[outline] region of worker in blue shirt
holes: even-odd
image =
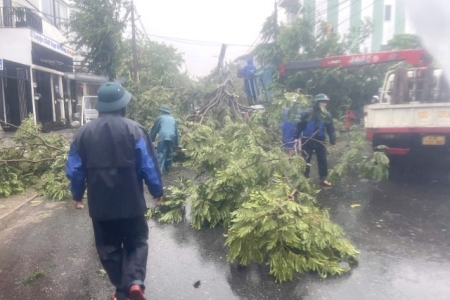
[[[293,108],[294,109],[286,108],[283,113],[283,121],[280,125],[280,129],[282,132],[282,136],[283,148],[286,153],[291,156],[295,155],[299,149],[294,137],[297,123],[296,122],[297,116],[301,115],[301,110]],[[295,111],[297,111],[297,115],[295,115]]]
[[[70,187],[76,209],[83,209],[83,196],[87,187],[89,213],[93,223],[95,243],[100,260],[112,284],[117,288],[109,299],[116,300],[144,300],[145,281],[148,250],[148,227],[145,215],[147,208],[144,193],[143,182],[147,185],[150,193],[158,202],[162,202],[163,186],[153,145],[146,131],[140,124],[124,117],[126,108],[132,97],[120,84],[111,82],[100,86],[96,108],[100,114],[98,118],[86,124],[77,131],[71,145],[66,166],[66,174],[70,182]]]
[[[178,128],[177,123],[175,119],[171,114],[170,108],[167,106],[163,106],[159,109],[162,114],[157,118],[150,132],[150,137],[153,143],[158,135],[157,153],[158,163],[160,168],[160,172],[163,173],[163,171],[169,172],[171,170],[174,153],[174,148],[178,147],[179,143],[178,138]]]
[[[256,79],[254,78],[254,74],[256,70],[256,68],[253,62],[253,58],[248,58],[247,61],[247,65],[242,68],[238,70],[238,77],[240,77],[244,79],[245,91],[250,105],[256,104],[257,102],[257,98]]]
[[[310,168],[309,164],[311,161],[313,153],[315,152],[317,156],[318,167],[321,184],[326,187],[331,187],[331,183],[327,180],[328,172],[327,155],[326,138],[326,134],[328,134],[330,144],[335,146],[336,140],[335,130],[332,117],[330,113],[326,109],[329,99],[325,94],[317,94],[314,99],[314,104],[313,108],[307,110],[302,114],[301,119],[297,126],[295,133],[295,138],[297,142],[301,142],[304,155],[308,165],[304,176],[309,177]]]

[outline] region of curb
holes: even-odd
[[[18,213],[19,210],[24,206],[30,202],[38,197],[38,194],[35,194],[21,204],[13,210],[0,218],[0,231],[4,230],[5,229],[8,227],[8,222],[12,220]]]

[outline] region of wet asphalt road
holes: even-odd
[[[450,299],[450,183],[447,170],[440,173],[431,172],[427,179],[408,178],[406,182],[399,181],[378,183],[362,180],[356,177],[348,179],[339,186],[321,192],[318,203],[329,208],[332,219],[344,227],[349,237],[361,252],[359,265],[350,273],[340,277],[321,279],[312,274],[299,276],[293,281],[277,286],[265,266],[251,266],[243,270],[227,262],[222,229],[195,231],[185,223],[177,225],[161,225],[149,220],[150,229],[147,286],[147,299],[164,300],[186,299],[191,300],[315,299],[380,300],[384,299],[397,300]],[[45,201],[37,206],[28,205],[21,210],[21,214],[8,228],[0,233],[0,299],[41,299],[91,299],[106,300],[112,288],[103,274],[95,252],[90,220],[86,211],[74,211],[70,202],[54,203]],[[42,270],[46,275],[27,284],[21,282],[37,269]],[[196,288],[192,285],[200,280],[200,286]],[[360,204],[360,207],[351,208],[351,204]]]

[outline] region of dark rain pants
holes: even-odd
[[[309,178],[310,169],[309,165],[311,161],[313,153],[316,152],[318,166],[319,176],[321,180],[325,180],[327,178],[328,174],[327,156],[327,152],[326,148],[324,144],[314,140],[308,140],[302,147],[303,151],[303,155],[308,165],[305,171],[305,176]]]
[[[169,172],[171,170],[174,153],[174,145],[172,141],[168,140],[164,141],[158,142],[157,149],[157,156],[158,162],[160,169],[162,175],[163,171]]]
[[[144,282],[146,274],[146,270],[148,251],[148,246],[147,242],[148,236],[148,227],[146,219],[143,215],[132,219],[122,219],[107,221],[97,221],[93,220],[94,233],[97,251],[101,262],[108,275],[111,282],[116,288],[116,296],[117,300],[125,300],[127,296],[130,287],[136,284],[145,289]]]

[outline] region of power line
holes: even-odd
[[[338,11],[333,14],[329,15],[327,13],[327,19],[330,19],[332,17],[337,16],[335,15],[339,16],[339,14],[351,6],[351,1],[348,5],[339,9],[338,10]],[[346,0],[341,3],[338,3],[337,5],[333,7],[333,10],[337,8],[339,8],[339,6],[346,3],[347,2],[349,2],[349,0]],[[328,11],[328,8],[327,9]]]
[[[321,14],[326,12],[327,11],[332,9],[333,10],[344,4],[350,0],[344,0],[343,2],[339,2],[333,6],[332,7],[328,7],[328,1],[323,1],[320,9],[316,9],[317,12]],[[339,11],[329,16],[328,17],[328,12],[327,14],[327,18],[332,17],[341,12],[349,6],[346,7],[338,10]]]
[[[134,8],[135,12],[138,17],[138,20],[143,31],[148,40],[150,40],[150,39],[146,30],[145,26],[143,24],[142,19],[138,12],[136,8],[136,6],[134,6]]]
[[[260,38],[262,35],[262,33],[260,33],[257,37],[252,44],[243,55],[245,55],[249,53]]]
[[[370,7],[374,5],[376,1],[380,1],[378,0],[373,0],[369,5],[361,9],[360,11],[353,14],[347,19],[338,24],[338,27],[344,23],[348,21],[353,17],[359,14],[360,12],[361,14],[363,10],[365,10]]]
[[[199,45],[204,46],[221,46],[222,44],[226,44],[227,46],[242,47],[248,47],[251,45],[240,44],[224,43],[209,41],[196,40],[173,37],[164,36],[151,34],[148,34],[148,36],[155,37],[172,41],[182,43]]]
[[[221,46],[223,43],[211,41],[207,41],[190,39],[174,37],[159,35],[154,34],[150,34],[147,32],[140,15],[135,7],[136,14],[138,15],[138,19],[140,23],[142,30],[143,28],[144,33],[148,38],[153,37],[162,39],[178,43],[188,44],[200,46],[211,46],[209,47]],[[226,43],[225,44],[230,47],[251,47],[250,45],[240,44]]]
[[[316,15],[316,11],[317,11],[325,7],[327,3],[327,0],[323,0],[314,10],[314,15]],[[250,51],[254,46],[262,35],[262,33],[261,32],[249,48],[243,55],[245,55],[249,53]],[[346,0],[341,3],[337,3],[333,8],[337,8],[340,4],[343,4],[349,1],[350,0]],[[337,12],[338,13],[343,10],[343,9]],[[346,7],[347,9],[350,5]],[[321,8],[319,9],[318,9],[319,6]],[[318,24],[315,26],[319,26]]]
[[[20,3],[13,1],[12,2],[12,3],[17,5],[21,8],[25,8],[33,12],[35,12],[39,13],[48,18],[56,19],[64,21],[68,21],[70,19],[66,18],[58,17],[55,15],[45,13],[42,11],[36,8],[33,4],[28,1],[27,1],[30,5],[34,7],[35,9],[25,6],[21,3]],[[50,19],[49,21],[51,21]]]
[[[322,15],[326,13],[326,18],[323,19],[325,19],[324,21],[321,17],[320,19],[323,23],[324,22],[328,23],[328,20],[333,17],[337,15],[339,19],[339,14],[349,7],[351,5],[347,5],[349,6],[339,8],[339,7],[341,4],[345,4],[348,0],[345,1],[341,3],[339,2],[334,6],[330,9],[327,6],[325,9],[325,4],[322,11],[318,13],[318,15]],[[320,31],[320,28],[322,24],[321,22],[316,22],[315,26],[315,30],[316,32]],[[335,9],[338,8],[338,11],[333,14],[328,15],[328,10],[333,10]]]

